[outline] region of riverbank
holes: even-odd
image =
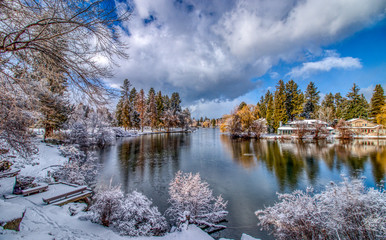
[[[73,203],[62,206],[42,205],[38,205],[29,197],[25,197],[18,195],[12,195],[12,193],[15,181],[15,177],[0,181],[0,198],[3,203],[10,204],[20,209],[26,209],[20,225],[20,231],[8,230],[0,229],[0,239],[88,239],[92,240],[101,239],[119,239],[150,240],[154,239],[161,240],[177,240],[182,239],[193,240],[197,239],[210,240],[214,239],[208,234],[196,226],[191,225],[186,229],[180,232],[169,233],[161,237],[134,237],[121,236],[112,229],[81,219],[85,213],[81,210],[86,208],[86,204]],[[66,163],[69,160],[60,155],[59,146],[42,142],[40,138],[35,138],[35,144],[38,149],[38,153],[29,159],[24,159],[12,154],[13,169],[20,169],[20,176],[27,176],[34,177],[36,182],[46,181],[51,177],[51,173]],[[244,234],[243,239],[254,239]],[[7,198],[2,197],[7,195]],[[33,195],[31,197],[37,197]]]

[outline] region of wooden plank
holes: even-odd
[[[39,193],[44,191],[48,189],[48,185],[46,184],[42,185],[32,188],[28,189],[22,191],[22,195],[24,196],[27,196],[34,193]]]
[[[81,194],[77,194],[68,198],[67,198],[57,201],[52,202],[52,204],[60,206],[64,205],[68,203],[78,201],[85,198],[90,197],[92,194],[91,190],[86,192]]]
[[[13,170],[6,172],[1,172],[0,174],[0,178],[11,177],[13,177],[19,174],[20,170],[14,170],[12,171]]]
[[[77,193],[81,193],[87,190],[87,186],[80,186],[82,187],[77,187],[79,188],[72,191],[66,192],[62,194],[58,195],[48,198],[43,198],[43,202],[50,204],[50,202],[63,198],[67,198],[69,196]]]

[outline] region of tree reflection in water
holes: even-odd
[[[372,173],[377,184],[385,178],[386,168],[386,140],[358,140],[346,142],[342,142],[336,141],[332,142],[322,141],[306,142],[302,141],[256,140],[252,139],[247,140],[233,139],[226,135],[221,135],[220,138],[227,151],[231,154],[233,160],[246,169],[254,168],[262,164],[271,172],[276,176],[280,187],[283,190],[285,186],[295,189],[300,179],[305,175],[312,185],[314,184],[321,173],[321,162],[323,162],[330,171],[337,170],[339,173],[343,168],[347,168],[348,172],[351,176],[355,175],[364,170],[367,163],[371,163]]]
[[[131,189],[132,190],[136,188],[136,183],[141,182],[145,179],[152,186],[159,186],[164,188],[164,181],[169,181],[174,177],[174,173],[180,169],[180,149],[185,145],[189,145],[189,137],[184,134],[155,134],[153,135],[145,135],[140,137],[124,139],[126,140],[117,148],[120,167],[120,174],[123,179],[121,181],[125,190]],[[128,186],[128,184],[133,184],[133,186]]]

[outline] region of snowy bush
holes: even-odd
[[[167,229],[167,224],[165,219],[159,212],[157,207],[151,207],[152,202],[147,197],[140,193],[135,191],[125,197],[119,186],[117,187],[102,187],[98,189],[93,199],[93,204],[90,209],[91,215],[91,220],[95,222],[100,223],[105,226],[111,226],[117,229],[121,235],[136,236],[147,236],[162,235]]]
[[[87,155],[77,147],[73,145],[69,145],[60,149],[62,155],[69,158],[69,161],[52,174],[55,180],[60,180],[71,183],[81,185],[90,185],[94,184],[97,173],[100,166],[97,162],[97,158],[95,152],[89,152]]]
[[[225,209],[227,204],[219,195],[216,199],[213,195],[208,183],[201,180],[200,176],[198,173],[194,175],[192,173],[184,174],[180,171],[178,171],[174,179],[170,184],[169,191],[170,197],[169,202],[171,205],[166,212],[176,223],[179,229],[183,223],[187,222],[191,224],[195,224],[201,227],[222,228],[226,227],[222,225],[218,225],[219,222],[223,221],[228,213]]]
[[[126,197],[121,206],[120,211],[119,219],[114,224],[119,231],[122,235],[137,236],[155,236],[161,235],[166,232],[167,226],[166,220],[159,212],[157,207],[151,207],[152,202],[145,196],[138,192],[134,191]]]
[[[93,203],[91,207],[90,206],[90,211],[94,214],[94,218],[92,220],[95,222],[100,223],[105,226],[109,226],[113,223],[117,221],[122,213],[121,212],[123,197],[123,193],[120,188],[120,186],[115,187],[102,187],[97,190],[93,198]]]
[[[272,206],[256,212],[262,229],[271,230],[277,239],[385,239],[386,233],[386,195],[384,189],[377,190],[373,188],[367,189],[365,188],[362,180],[356,179],[350,180],[344,177],[344,181],[338,185],[333,183],[327,186],[325,190],[318,194],[312,194],[313,190],[309,189],[305,192],[298,190],[290,194],[279,194],[279,202]]]

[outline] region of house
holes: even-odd
[[[382,135],[386,134],[384,132],[383,126],[371,122],[364,119],[359,118],[355,118],[346,121],[348,126],[352,132],[356,135],[376,136]]]
[[[308,120],[296,120],[288,123],[278,128],[278,134],[281,135],[297,135],[300,131],[304,132],[304,135],[314,135],[318,128],[322,128],[326,130],[331,135],[334,129],[328,125],[329,124],[325,122],[320,120],[310,119]]]

